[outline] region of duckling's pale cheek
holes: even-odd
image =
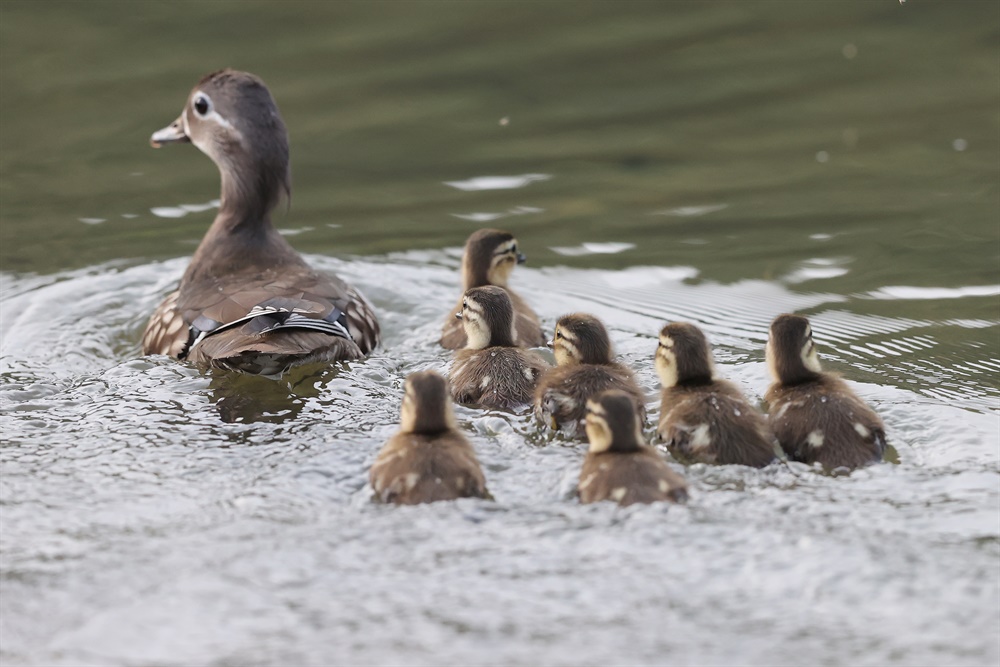
[[[488,277],[491,284],[502,286],[506,286],[516,261],[511,258],[505,257],[492,267]]]
[[[818,373],[822,371],[815,345],[810,342],[804,346],[801,352],[801,356],[804,366],[811,371]]]
[[[597,453],[605,451],[611,447],[611,434],[604,423],[596,419],[588,418],[586,421],[585,428],[588,438],[590,444],[589,451]]]
[[[465,330],[468,341],[468,347],[474,349],[482,349],[488,347],[490,342],[490,335],[479,318],[475,316],[466,315],[463,319],[463,326]]]
[[[779,381],[780,377],[778,372],[773,345],[770,339],[766,345],[765,356],[768,369],[771,376],[775,381]]]
[[[678,380],[677,370],[672,353],[660,351],[656,353],[655,364],[657,372],[664,387],[672,387],[676,385]]]

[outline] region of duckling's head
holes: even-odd
[[[526,256],[519,252],[516,238],[509,232],[489,228],[478,230],[469,236],[465,245],[462,263],[464,289],[486,285],[507,286],[510,275],[515,265],[526,262]]]
[[[261,79],[250,73],[226,69],[205,75],[193,88],[179,117],[170,125],[154,133],[150,141],[154,147],[173,142],[190,142],[211,158],[221,171],[223,183],[222,194],[224,209],[229,199],[248,205],[262,206],[269,210],[276,204],[282,192],[290,194],[289,150],[287,132],[274,99]]]
[[[714,367],[710,346],[704,334],[696,325],[688,323],[672,323],[665,326],[660,332],[658,345],[655,355],[655,365],[663,387],[667,388],[682,384],[706,384],[712,381]]]
[[[629,452],[638,450],[644,441],[640,423],[637,417],[637,406],[635,400],[628,394],[619,390],[610,390],[601,393],[587,401],[586,408],[585,427],[589,443],[589,452],[598,453],[606,451]]]
[[[586,314],[576,313],[561,317],[557,322],[553,338],[548,345],[552,347],[557,364],[561,366],[575,364],[609,364],[612,360],[612,348],[606,328],[596,317]]]
[[[447,380],[433,370],[411,373],[406,379],[404,386],[404,394],[401,410],[401,430],[408,433],[433,434],[457,428],[457,424],[448,390]]]
[[[466,349],[483,349],[489,347],[515,347],[516,334],[514,327],[514,317],[512,303],[507,293],[503,288],[494,286],[483,286],[467,290],[463,296],[462,309],[456,316],[462,320],[467,339]]]
[[[783,384],[795,384],[816,378],[822,371],[812,334],[811,324],[807,318],[791,314],[781,314],[771,324],[766,350],[766,359],[772,378]]]

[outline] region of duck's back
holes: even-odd
[[[817,379],[790,386],[776,385],[771,387],[765,397],[769,404],[769,417],[770,425],[787,455],[794,460],[810,464],[820,462],[825,469],[846,468],[852,469],[882,460],[885,448],[885,433],[883,421],[839,378],[825,373]]]
[[[671,452],[679,460],[725,465],[734,464],[762,467],[776,460],[775,439],[764,416],[750,405],[735,386],[722,380],[716,380],[708,384],[691,387],[677,386],[663,389],[658,433]]]
[[[202,276],[183,281],[179,290],[166,298],[151,318],[143,338],[143,353],[165,354],[194,362],[253,373],[273,374],[302,363],[360,358],[371,351],[379,341],[379,326],[371,306],[358,291],[337,277],[314,271],[302,262],[269,269],[250,267],[217,278]]]
[[[659,454],[652,447],[642,446],[639,451],[626,453],[612,452],[588,453],[581,471],[578,491],[581,502],[587,503],[612,500],[622,505],[638,503],[650,503],[665,500],[684,502],[687,498],[687,485],[681,476],[672,470]]]
[[[521,348],[507,347],[493,347],[480,350],[457,350],[449,378],[453,399],[457,402],[504,409],[512,409],[530,403],[539,378],[548,365],[537,355]]]
[[[618,364],[577,364],[550,368],[543,374],[535,393],[535,416],[544,423],[566,430],[568,434],[585,438],[585,432],[580,426],[586,412],[586,401],[604,391],[614,389],[625,391],[635,399],[641,425],[645,420],[645,398],[630,370]]]

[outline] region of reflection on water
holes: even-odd
[[[0,3],[0,523],[0,662],[7,664],[664,664],[995,664],[1000,610],[1000,338],[998,105],[1000,19],[994,3],[756,2],[544,3],[283,3],[246,9],[229,3],[127,6],[109,3]],[[691,465],[692,502],[684,507],[581,507],[571,498],[582,455],[579,446],[542,433],[528,415],[457,409],[498,500],[406,508],[372,506],[366,470],[397,424],[403,377],[415,370],[446,368],[450,357],[436,345],[441,320],[458,296],[459,245],[481,224],[511,229],[530,258],[513,281],[550,327],[561,313],[586,310],[606,322],[621,358],[636,370],[656,418],[655,335],[666,320],[693,320],[711,336],[720,372],[758,401],[768,383],[762,352],[772,316],[792,310],[810,316],[825,367],[842,373],[883,416],[898,461],[834,478],[796,463],[758,470]],[[315,264],[359,285],[380,310],[386,345],[368,360],[271,380],[207,372],[165,359],[139,357],[139,337],[152,310],[175,285],[217,207],[218,174],[194,148],[152,152],[148,134],[171,120],[194,78],[224,64],[257,72],[270,84],[291,133],[295,191],[274,224]]]

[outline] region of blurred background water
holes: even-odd
[[[0,420],[0,662],[37,665],[456,664],[997,664],[1000,652],[1000,5],[991,1],[694,2],[44,3],[5,0],[0,5]],[[416,369],[445,367],[450,356],[434,345],[441,320],[458,296],[459,246],[480,225],[511,229],[530,257],[513,280],[550,327],[562,313],[582,309],[604,318],[623,359],[638,371],[656,417],[655,334],[667,319],[691,319],[710,333],[720,371],[758,400],[768,384],[762,350],[771,317],[792,310],[810,315],[826,366],[843,374],[883,415],[900,461],[833,478],[796,464],[763,471],[689,466],[693,500],[687,507],[580,507],[570,497],[583,453],[570,443],[546,440],[528,416],[459,409],[461,423],[480,453],[496,503],[464,501],[408,509],[370,505],[366,469],[396,423],[403,376]],[[313,263],[353,281],[376,303],[386,343],[369,361],[279,381],[219,375],[139,353],[139,335],[154,306],[175,284],[213,216],[219,178],[211,162],[188,145],[149,150],[148,135],[175,118],[198,77],[224,65],[252,71],[269,83],[291,134],[294,197],[275,222]]]

